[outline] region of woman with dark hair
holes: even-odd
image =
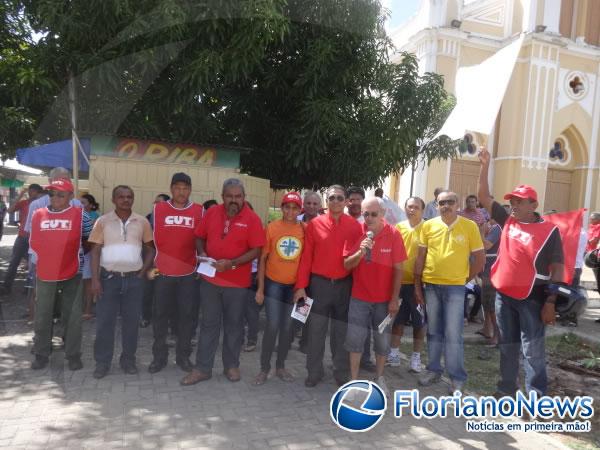
[[[91,319],[94,315],[92,312],[92,306],[94,302],[94,297],[91,292],[91,264],[90,253],[89,251],[84,254],[84,263],[82,276],[84,287],[84,312],[82,316],[83,321]],[[93,225],[100,215],[98,211],[100,205],[96,201],[94,196],[88,193],[81,196],[80,200],[85,210],[89,216]]]
[[[99,216],[98,210],[100,205],[97,203],[94,196],[90,194],[83,194],[80,199],[83,206],[85,210],[91,218],[94,223]]]

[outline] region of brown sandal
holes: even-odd
[[[259,386],[264,384],[267,381],[268,375],[266,372],[262,371],[255,377],[253,384],[256,386]]]
[[[295,380],[294,379],[293,375],[284,368],[282,368],[276,370],[276,376],[278,377],[283,381],[288,382],[292,382]]]

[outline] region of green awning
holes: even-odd
[[[24,182],[17,179],[14,179],[2,178],[0,182],[1,187],[12,188],[18,188],[24,185]]]

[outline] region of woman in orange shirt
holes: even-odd
[[[282,200],[282,206],[283,218],[270,223],[266,229],[266,243],[262,251],[259,263],[257,283],[256,301],[260,306],[264,301],[267,319],[266,328],[264,332],[260,360],[261,370],[254,380],[254,385],[263,385],[267,379],[271,368],[271,359],[275,346],[275,342],[279,334],[276,365],[276,374],[281,380],[289,382],[293,381],[293,376],[286,370],[284,365],[292,338],[292,322],[291,313],[293,306],[293,289],[304,244],[304,225],[296,220],[302,206],[301,196],[295,192],[289,192]]]

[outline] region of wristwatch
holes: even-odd
[[[232,259],[231,261],[231,270],[235,270],[237,267],[236,263],[235,265]]]

